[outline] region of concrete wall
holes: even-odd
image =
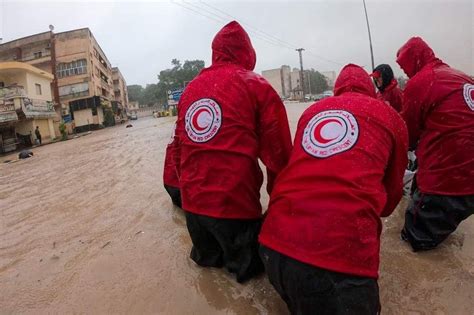
[[[52,101],[51,84],[50,80],[37,75],[33,73],[26,73],[26,81],[27,85],[25,87],[27,94],[29,98],[47,101]],[[36,84],[40,84],[41,88],[41,95],[36,93]]]
[[[52,141],[56,136],[54,129],[53,123],[53,119],[31,119],[27,120],[19,121],[15,126],[15,132],[24,135],[31,135],[32,143],[35,143],[36,137],[35,132],[36,126],[38,126],[42,137],[42,143],[47,143]]]
[[[97,112],[98,115],[94,117],[97,117],[97,124],[103,124],[104,120],[104,116],[103,109],[98,107]]]
[[[282,86],[281,69],[279,67],[278,69],[274,69],[262,71],[262,75],[271,85],[277,92],[280,96],[284,96],[284,94]]]
[[[33,136],[32,140],[34,141],[34,133],[33,119],[29,119],[31,120],[26,120],[19,122],[15,125],[15,131],[20,134],[25,135],[29,135],[31,130],[31,134],[33,134]]]
[[[74,114],[74,118],[75,126],[77,127],[84,126],[90,124],[94,124],[94,121],[91,109],[85,109],[83,110],[75,111]]]
[[[0,82],[4,82],[5,86],[9,86],[10,85],[15,84],[25,87],[23,88],[27,88],[27,81],[26,74],[21,72],[17,73],[10,73],[10,72],[7,74],[1,74],[0,72]]]

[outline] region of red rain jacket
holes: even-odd
[[[417,183],[420,191],[428,194],[451,195],[474,195],[474,81],[467,75],[457,70],[451,68],[436,57],[430,47],[420,37],[414,37],[401,47],[397,55],[397,62],[410,78],[404,91],[404,109],[401,116],[406,120],[409,133],[410,146],[415,147],[419,166],[417,177]]]
[[[183,205],[183,209],[196,214],[219,218],[255,219],[261,217],[260,190],[263,180],[263,176],[258,163],[259,157],[267,168],[268,180],[267,191],[271,193],[274,178],[287,163],[292,147],[286,111],[280,97],[264,78],[252,72],[256,61],[256,56],[248,35],[240,25],[235,21],[228,24],[217,33],[212,44],[212,65],[201,72],[186,88],[179,102],[176,134],[179,153],[177,155]]]
[[[176,188],[180,188],[178,175],[177,174],[176,163],[176,159],[175,155],[177,154],[177,150],[175,138],[175,131],[176,125],[174,125],[171,137],[166,149],[165,161],[164,162],[163,181],[164,185],[170,186]]]
[[[360,66],[348,65],[341,72],[335,84],[335,96],[315,103],[304,112],[299,121],[292,154],[288,165],[277,178],[271,197],[268,214],[263,225],[259,240],[264,245],[299,261],[328,270],[354,275],[378,278],[380,235],[382,227],[380,218],[391,214],[402,196],[403,176],[407,163],[407,131],[404,122],[396,111],[376,98],[376,93],[368,75]]]
[[[377,98],[388,103],[391,106],[399,113],[402,109],[402,100],[403,96],[402,92],[398,86],[397,80],[393,79],[389,85],[385,88],[383,92],[377,92]]]

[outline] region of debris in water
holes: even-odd
[[[112,241],[109,241],[107,242],[101,247],[102,249],[109,245],[111,242]]]
[[[128,124],[127,126],[126,124],[126,128],[130,128],[134,126],[132,124]]]

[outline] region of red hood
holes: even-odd
[[[247,33],[238,22],[232,21],[222,28],[216,35],[212,43],[212,64],[221,63],[231,63],[240,65],[248,70],[253,70],[256,62],[256,54],[249,37]]]
[[[412,37],[398,50],[397,55],[397,62],[409,78],[413,77],[417,73],[425,66],[430,63],[434,61],[438,60],[435,55],[433,51],[424,40],[419,37]]]
[[[335,83],[334,94],[336,96],[340,95],[346,92],[355,92],[363,94],[372,97],[376,97],[375,89],[373,84],[368,73],[364,69],[357,65],[353,64],[347,64],[341,71]]]

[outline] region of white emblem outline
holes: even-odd
[[[344,110],[328,110],[318,113],[311,118],[304,129],[301,141],[301,145],[304,151],[311,156],[318,158],[326,158],[349,150],[357,143],[359,135],[359,126],[357,120],[352,113]],[[344,132],[340,134],[335,138],[329,139],[327,144],[321,143],[315,137],[315,130],[319,125],[321,130],[325,125],[320,126],[322,122],[327,121],[331,122],[331,118],[335,122],[344,127]]]
[[[468,107],[473,111],[474,111],[474,100],[471,95],[471,91],[474,91],[474,84],[465,83],[463,87],[463,93],[464,99]]]
[[[204,143],[209,141],[214,138],[220,129],[222,122],[222,111],[220,106],[215,100],[208,98],[203,98],[196,101],[190,105],[186,112],[185,117],[185,128],[188,138],[192,141],[196,143]],[[204,109],[211,116],[210,123],[202,130],[198,130],[193,124],[194,119],[198,119],[200,114],[199,111]],[[196,113],[198,116],[195,117]]]

